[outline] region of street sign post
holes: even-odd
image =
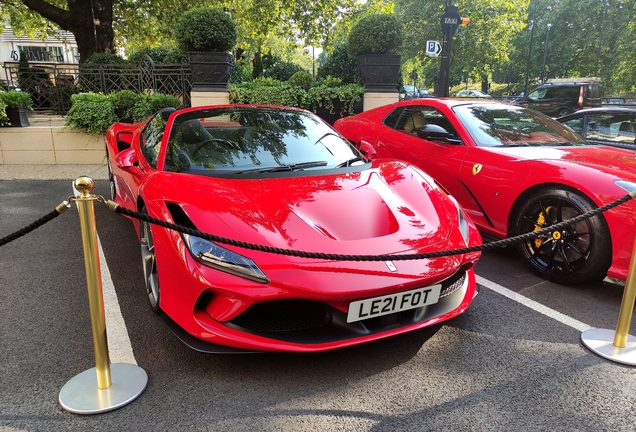
[[[442,50],[442,45],[437,41],[427,41],[426,50],[426,55],[430,57],[437,57],[441,54]]]

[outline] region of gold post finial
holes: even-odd
[[[74,185],[77,190],[84,196],[88,195],[94,187],[94,181],[89,177],[85,176],[81,176],[75,180]]]

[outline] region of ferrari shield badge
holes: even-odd
[[[483,166],[482,164],[475,164],[472,169],[472,171],[473,175],[477,175],[481,170]]]

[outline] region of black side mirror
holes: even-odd
[[[167,121],[171,114],[177,110],[173,107],[167,107],[165,108],[164,108],[159,111],[164,121]]]
[[[417,129],[417,137],[425,139],[432,141],[441,141],[456,144],[460,144],[461,140],[455,137],[455,135],[449,132],[444,128],[438,125],[432,124],[427,124],[423,127]]]

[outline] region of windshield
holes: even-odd
[[[240,174],[261,172],[313,170],[329,169],[365,163],[358,151],[328,125],[312,114],[307,112],[277,108],[238,106],[187,112],[176,117],[169,138],[164,167],[165,171],[184,172],[210,175],[221,174]]]
[[[513,146],[573,146],[588,145],[585,141],[575,133],[558,122],[536,111],[526,108],[501,104],[472,104],[457,106],[453,109],[459,119],[466,128],[478,147]]]

